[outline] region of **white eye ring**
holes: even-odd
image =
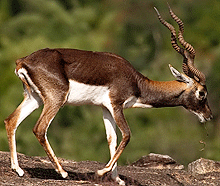
[[[203,90],[198,90],[197,89],[196,94],[197,99],[202,100],[206,98],[207,94],[207,92]]]

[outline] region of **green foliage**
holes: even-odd
[[[0,7],[0,96],[0,122],[0,150],[8,150],[7,139],[3,121],[17,106],[22,99],[22,84],[14,74],[15,60],[25,56],[39,49],[48,47],[52,48],[59,47],[112,52],[119,54],[128,60],[140,71],[151,79],[158,80],[173,80],[168,68],[169,63],[181,70],[182,57],[173,50],[170,43],[170,33],[158,20],[153,7],[156,6],[165,19],[176,26],[175,22],[169,16],[167,5],[165,1],[153,0],[118,1],[112,0],[108,1],[56,0],[0,0]],[[215,118],[204,126],[199,123],[196,117],[181,108],[145,109],[129,109],[124,112],[132,132],[132,139],[119,160],[121,164],[129,163],[151,152],[170,155],[181,163],[185,164],[200,157],[219,160],[220,148],[219,105],[220,101],[219,97],[220,47],[220,28],[218,24],[220,21],[219,2],[215,0],[211,4],[208,0],[182,1],[173,0],[169,2],[174,12],[185,22],[185,39],[195,47],[197,53],[195,63],[207,76],[207,86],[209,90],[210,103]],[[61,109],[48,131],[48,137],[57,156],[78,160],[94,160],[108,162],[109,154],[102,118],[102,113],[100,108],[92,106],[71,107],[67,106]],[[25,120],[17,130],[17,151],[30,155],[45,155],[44,151],[32,133],[32,129],[40,114],[42,107]],[[203,147],[199,140],[206,142],[205,150],[200,151]]]

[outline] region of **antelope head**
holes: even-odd
[[[183,60],[182,69],[184,73],[180,73],[174,68],[170,64],[169,66],[172,73],[178,80],[186,83],[187,87],[183,94],[185,93],[185,97],[183,102],[183,106],[188,110],[197,115],[200,121],[200,122],[204,122],[212,118],[212,114],[208,104],[207,97],[208,92],[207,92],[205,75],[194,66],[195,51],[192,45],[185,41],[183,36],[184,30],[184,25],[181,19],[176,16],[168,4],[170,15],[175,21],[179,27],[178,36],[174,27],[169,23],[162,18],[158,10],[155,8],[159,19],[161,23],[169,29],[171,33],[171,42],[172,46],[177,52],[183,56]],[[181,45],[180,47],[177,42],[177,38]]]

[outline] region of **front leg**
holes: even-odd
[[[117,145],[117,139],[116,128],[116,124],[114,119],[111,114],[107,108],[104,107],[102,108],[103,112],[103,118],[105,126],[106,131],[107,139],[109,146],[111,159],[115,154],[115,153]],[[125,185],[124,181],[120,179],[117,170],[117,162],[116,162],[112,169],[112,176],[111,174],[112,179],[119,183],[121,185]]]
[[[107,137],[109,145],[111,157],[110,161],[108,163],[104,169],[100,170],[97,172],[99,176],[103,176],[106,172],[112,171],[112,177],[121,185],[125,185],[124,181],[121,180],[118,175],[117,170],[117,161],[130,139],[130,130],[124,117],[123,111],[122,107],[115,107],[117,108],[113,109],[113,113],[111,113],[105,108],[103,108],[103,116],[105,124]],[[117,144],[116,125],[117,124],[122,134],[122,140],[117,149],[116,148]]]

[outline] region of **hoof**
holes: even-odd
[[[118,175],[115,179],[115,183],[116,181],[119,185],[124,186],[126,185],[124,181],[123,180],[119,178],[119,177]]]
[[[112,170],[110,168],[106,168],[106,167],[102,169],[97,171],[97,175],[101,177],[108,172]]]
[[[100,169],[102,170],[98,170],[97,173],[98,176],[101,177],[107,172],[103,170],[105,169]]]
[[[67,178],[68,177],[68,173],[66,172],[65,172],[60,175],[64,178]]]
[[[116,176],[118,177],[112,178],[118,185],[125,186],[126,185],[124,181],[119,178],[119,176]],[[110,171],[111,170],[109,170],[106,168],[100,170],[99,171],[98,169],[97,174],[100,178],[101,177],[106,173]]]
[[[24,176],[24,171],[19,167],[15,167],[17,168],[12,168],[20,177]]]
[[[68,177],[68,173],[66,171],[62,171],[61,173],[60,171],[60,176],[61,174],[62,178],[66,179]]]
[[[65,178],[64,179],[68,177],[68,173],[61,168],[60,170],[56,169],[54,170],[63,177],[61,178]]]

